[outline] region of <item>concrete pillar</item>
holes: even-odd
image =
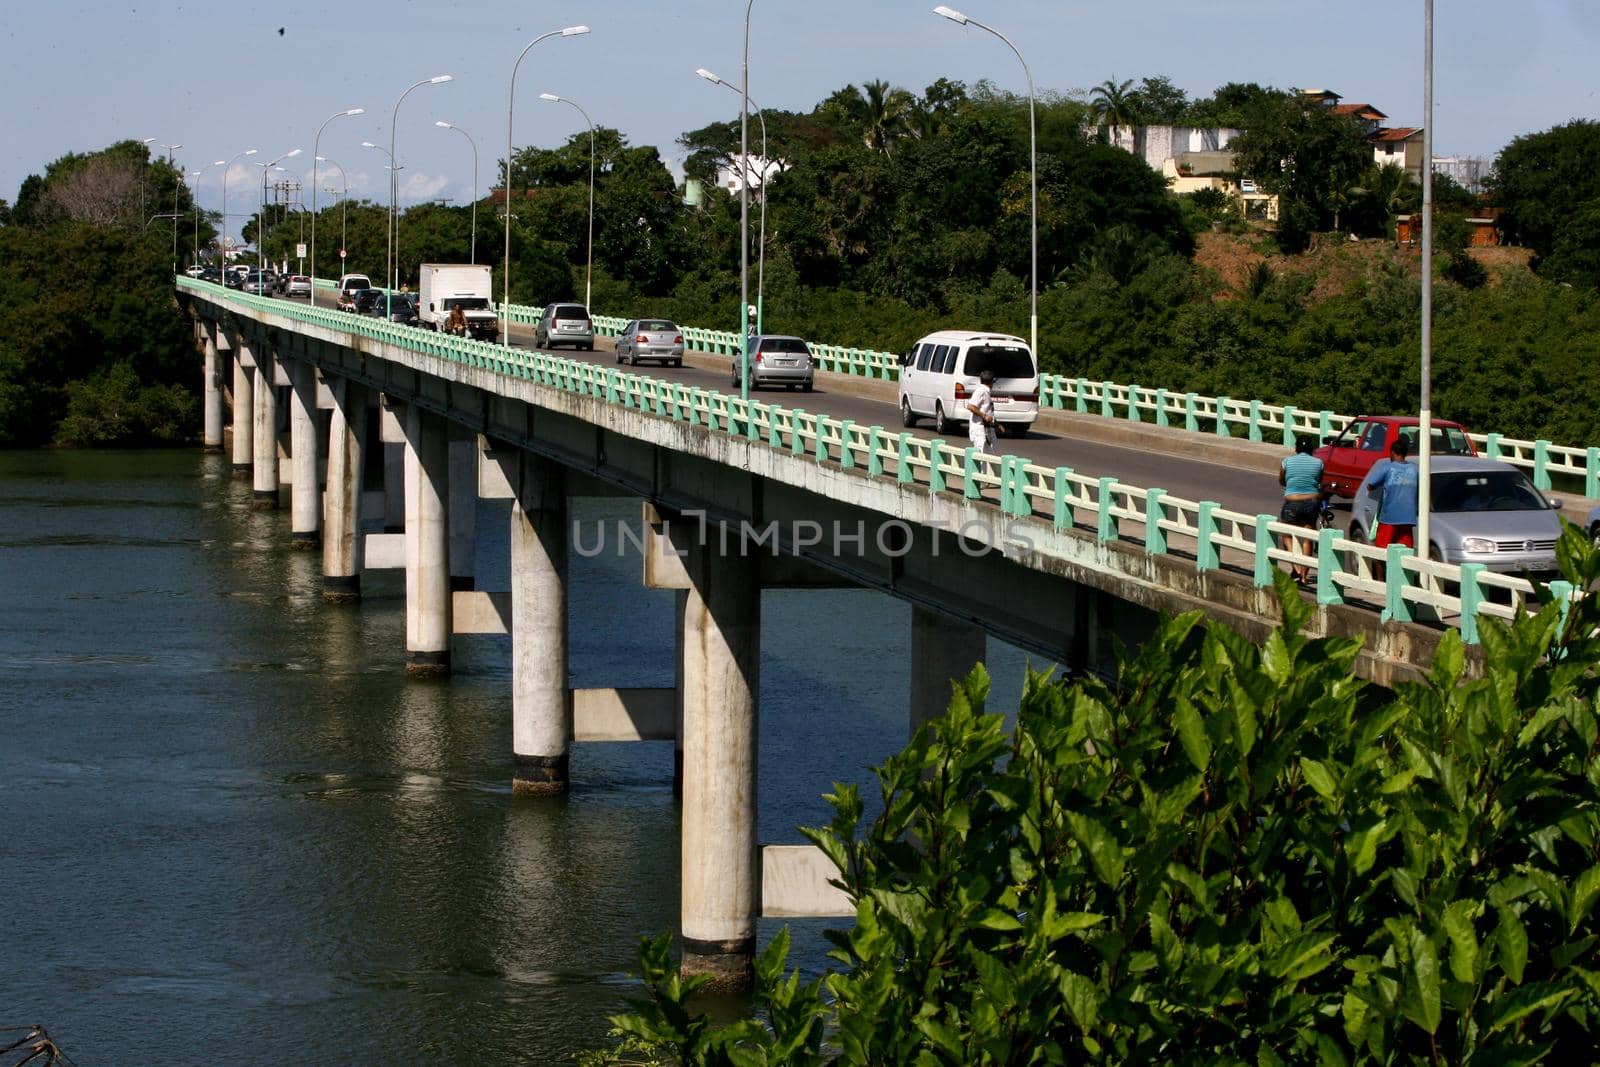
[[[736,535],[730,539],[730,555],[720,555],[714,530],[701,545],[700,531],[678,521],[669,527],[674,545],[685,551],[691,585],[685,604],[683,662],[683,796],[681,814],[681,973],[709,975],[713,991],[731,992],[750,988],[760,899],[760,858],[757,843],[757,785],[760,604],[758,554],[738,552]]]
[[[306,360],[293,360],[288,367],[291,380],[290,413],[290,443],[292,463],[291,508],[291,548],[310,550],[317,548],[320,542],[322,500],[320,489],[320,439],[317,430],[317,378],[315,368]]]
[[[220,453],[223,448],[223,401],[220,377],[220,358],[216,336],[220,328],[214,323],[206,323],[202,326],[204,358],[203,379],[203,450],[207,453]]]
[[[909,734],[914,736],[919,727],[947,712],[952,692],[952,679],[965,678],[973,666],[986,658],[986,638],[982,629],[970,623],[954,619],[915,605],[912,610],[910,701],[909,706]]]
[[[674,623],[675,627],[675,679],[676,729],[674,741],[673,796],[681,800],[683,793],[684,751],[684,694],[686,643],[685,638],[685,622],[688,594],[686,590],[676,590],[675,595]]]
[[[253,456],[253,507],[257,509],[276,509],[279,504],[279,470],[277,440],[277,393],[275,385],[275,359],[268,345],[260,343],[254,350],[256,366],[254,396]]]
[[[323,550],[323,597],[330,602],[352,602],[360,599],[363,544],[360,523],[364,460],[368,424],[366,388],[347,379],[334,377],[329,382],[333,403],[330,419],[328,454],[327,489],[324,495]]]
[[[255,414],[254,410],[253,389],[256,371],[250,364],[250,347],[240,335],[234,338],[232,428],[232,470],[234,478],[243,479],[250,478],[254,455],[253,434]]]
[[[405,416],[406,452],[406,673],[412,677],[446,677],[450,671],[451,606],[448,523],[449,473],[447,428],[442,417],[410,403]]]
[[[449,431],[449,478],[451,489],[449,501],[450,583],[451,590],[473,590],[475,586],[475,525],[478,496],[478,467],[480,448],[477,433],[452,422]]]
[[[568,786],[568,761],[573,732],[572,700],[569,689],[566,596],[567,558],[567,512],[563,471],[558,463],[507,448],[503,453],[507,479],[515,489],[510,519],[513,757],[513,791],[518,794],[543,795],[565,792]]]
[[[404,532],[406,512],[405,464],[406,449],[404,443],[383,442],[380,446],[383,452],[384,474],[383,478],[384,496],[384,531],[388,533]],[[380,424],[383,417],[380,413]]]

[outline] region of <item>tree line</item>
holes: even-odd
[[[1272,87],[1231,83],[1193,100],[1163,78],[1109,80],[1082,99],[1045,91],[1037,100],[1040,357],[1046,371],[1339,410],[1404,410],[1414,404],[1419,336],[1416,265],[1380,256],[1332,296],[1303,272],[1258,269],[1244,285],[1222,281],[1193,260],[1198,237],[1221,229],[1258,253],[1296,253],[1331,234],[1391,237],[1396,216],[1418,208],[1421,190],[1397,168],[1378,166],[1356,121]],[[806,112],[769,111],[763,311],[766,328],[830,342],[899,351],[928,330],[955,325],[1027,333],[1030,221],[1028,100],[990,85],[938,79],[918,93],[875,80],[843,87]],[[1533,249],[1536,272],[1493,283],[1465,247],[1477,198],[1444,179],[1438,185],[1435,411],[1482,429],[1580,444],[1600,438],[1592,406],[1570,402],[1600,376],[1600,166],[1600,126],[1581,121],[1515,139],[1501,157],[1491,190],[1507,235]],[[137,221],[152,203],[178,205],[181,224],[196,217],[180,178],[139,144],[126,142],[96,153],[67,155],[24,183],[0,230],[19,249],[0,266],[5,332],[0,373],[0,442],[143,440],[181,431],[109,418],[91,434],[64,425],[72,384],[126,362],[114,397],[152,385],[188,389],[190,375],[147,368],[183,366],[188,340],[162,360],[117,358],[175,336],[172,330],[103,338],[125,315],[99,313],[119,293],[164,309],[170,242]],[[704,199],[692,206],[657,152],[602,126],[594,137],[593,310],[735,329],[740,324],[738,199],[715,181],[738,156],[738,118],[687,131],[677,141]],[[591,145],[586,131],[553,148],[521,148],[479,202],[475,240],[469,204],[419,204],[400,213],[397,252],[401,278],[414,283],[419,263],[480,261],[500,270],[505,211],[511,212],[512,300],[530,305],[582,297],[587,260]],[[1236,203],[1215,189],[1178,197],[1144,161],[1113,146],[1117,127],[1158,121],[1237,129],[1238,170],[1280,197],[1280,225],[1262,230],[1240,218]],[[322,199],[315,220],[319,274],[347,269],[382,275],[387,243],[386,205]],[[274,261],[289,260],[312,227],[309,212],[297,205],[248,219],[243,230]],[[46,292],[75,292],[91,323],[65,338],[15,325],[48,317]],[[89,250],[46,257],[54,264],[122,256],[111,270],[28,271],[30,255],[60,239]],[[107,292],[89,285],[94,276],[119,279]]]

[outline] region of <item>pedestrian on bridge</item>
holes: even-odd
[[[986,367],[979,372],[979,385],[975,388],[966,405],[969,413],[969,439],[974,447],[983,452],[993,454],[997,444],[992,387],[995,375],[992,369]]]
[[[1285,492],[1279,518],[1283,523],[1308,529],[1316,528],[1321,509],[1321,482],[1324,463],[1312,454],[1315,441],[1306,435],[1295,440],[1295,451],[1283,459],[1280,466],[1279,481]],[[1281,539],[1283,549],[1305,556],[1310,554],[1310,539],[1284,534]],[[1291,562],[1289,570],[1298,583],[1309,584],[1311,577],[1309,565]]]
[[[1380,493],[1374,547],[1385,548],[1393,543],[1415,548],[1415,526],[1418,514],[1419,469],[1408,461],[1409,443],[1406,436],[1397,436],[1390,449],[1389,458],[1376,463],[1367,476],[1360,492]],[[1373,562],[1374,578],[1382,580],[1386,577],[1385,564]]]

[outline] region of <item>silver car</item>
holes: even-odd
[[[307,276],[301,275],[290,275],[283,284],[283,293],[286,298],[303,297],[309,299],[312,291],[311,279]]]
[[[1432,460],[1430,529],[1431,557],[1451,564],[1482,563],[1490,571],[1548,576],[1557,571],[1555,547],[1561,533],[1560,502],[1545,499],[1521,470],[1505,462],[1475,457],[1439,456]],[[1363,482],[1352,501],[1350,540],[1369,541],[1378,521],[1378,493]]]
[[[673,321],[662,319],[642,319],[629,321],[622,329],[616,339],[616,362],[637,365],[642,359],[653,360],[663,365],[682,366],[684,351],[684,338],[681,330]]]
[[[751,362],[749,381],[753,389],[766,385],[782,385],[811,392],[813,388],[814,373],[812,357],[804,340],[798,337],[775,335],[758,335],[750,338],[748,349]],[[741,385],[743,355],[735,356],[732,362],[732,384],[736,389]]]
[[[585,305],[571,303],[552,303],[545,307],[535,328],[535,347],[543,349],[553,349],[562,344],[585,350],[592,350],[594,339],[592,320]]]

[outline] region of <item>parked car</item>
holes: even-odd
[[[939,433],[950,434],[965,428],[970,416],[966,405],[983,369],[991,369],[996,377],[991,388],[995,422],[999,430],[1021,437],[1038,417],[1039,381],[1036,363],[1026,341],[1014,336],[970,331],[947,330],[931,334],[918,341],[901,361],[898,397],[903,426],[914,427],[921,417],[931,416]]]
[[[1553,577],[1557,570],[1555,547],[1561,534],[1560,501],[1545,499],[1521,470],[1505,462],[1473,456],[1445,455],[1431,460],[1430,557],[1452,564],[1480,563],[1493,572],[1524,573],[1540,578]],[[1379,495],[1362,484],[1351,505],[1350,541],[1369,542],[1376,527]]]
[[[1341,433],[1314,450],[1313,454],[1324,462],[1322,486],[1325,493],[1343,496],[1353,496],[1377,461],[1386,457],[1394,441],[1402,436],[1407,439],[1410,455],[1415,457],[1419,450],[1419,421],[1416,417],[1367,415],[1352,420]],[[1476,456],[1476,451],[1464,427],[1457,423],[1444,420],[1432,420],[1430,428],[1431,449],[1434,456]]]
[[[288,298],[299,297],[310,298],[312,290],[312,283],[310,277],[303,275],[290,275],[285,278],[282,291],[284,296]]]
[[[664,365],[683,366],[684,338],[681,330],[673,321],[662,319],[641,319],[628,321],[616,337],[616,362],[637,365],[645,358]]]
[[[184,269],[187,277],[194,278],[199,278],[206,268],[198,264],[193,264]]]
[[[798,337],[777,335],[759,335],[750,339],[748,349],[750,361],[749,381],[752,389],[767,385],[782,385],[811,393],[814,382],[814,370],[812,356],[804,340]],[[744,367],[742,354],[732,360],[732,385],[736,388],[741,385]]]
[[[373,295],[369,305],[363,313],[381,319],[386,317],[392,322],[409,325],[417,325],[419,320],[415,295],[398,293],[388,296],[381,290],[372,289],[364,292]]]
[[[594,338],[592,321],[586,306],[574,303],[552,303],[545,307],[535,328],[535,347],[543,349],[553,349],[560,345],[567,345],[584,350],[592,350]]]

